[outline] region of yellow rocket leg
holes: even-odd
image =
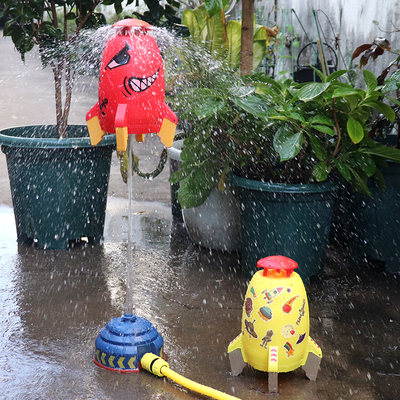
[[[242,344],[242,332],[228,345],[228,351],[231,369],[232,375],[236,376],[240,374],[244,368],[246,364],[246,360],[244,359],[242,349],[243,349]]]
[[[136,141],[139,142],[144,142],[144,134],[136,134],[135,137],[136,137]]]
[[[273,393],[277,393],[278,391],[278,347],[276,346],[271,346],[269,347],[268,358],[268,388],[269,392]]]
[[[127,148],[128,134],[128,128],[126,127],[116,127],[116,135],[117,151],[125,152]]]
[[[157,135],[159,136],[162,143],[167,147],[171,147],[173,143],[174,138],[176,129],[176,124],[165,118],[164,117],[161,127],[160,131]]]
[[[322,350],[313,339],[309,335],[308,340],[308,345],[307,349],[308,353],[307,359],[305,363],[302,368],[305,372],[308,379],[315,381],[317,377],[322,356]]]
[[[88,122],[87,123],[90,139],[92,145],[95,146],[99,143],[100,143],[105,133],[101,128],[98,116],[97,115],[86,121]]]

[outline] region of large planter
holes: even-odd
[[[388,272],[400,272],[400,164],[389,163],[389,166],[383,172],[386,185],[386,190],[382,191],[374,187],[371,188],[373,198],[356,194],[352,199],[350,216],[351,222],[351,235],[357,252],[356,255],[365,256],[385,262],[385,267]]]
[[[332,214],[334,186],[330,183],[300,185],[290,184],[274,184],[246,179],[233,175],[230,182],[236,187],[241,207],[242,264],[243,271],[250,276],[256,271],[257,260],[267,256],[276,255],[283,255],[295,260],[299,263],[299,274],[307,281],[312,276],[320,273],[328,240]]]
[[[180,185],[172,185],[171,190],[171,197],[172,211],[174,218],[178,219],[181,214],[187,232],[192,242],[211,249],[220,250],[231,252],[240,249],[240,233],[239,208],[237,200],[231,191],[229,184],[225,191],[221,192],[217,189],[213,189],[204,203],[198,207],[181,210],[177,197],[177,192]],[[183,141],[178,141],[167,151],[171,162],[171,171],[175,172],[182,161],[180,157]]]
[[[86,126],[69,126],[67,131],[68,139],[58,139],[56,126],[48,126],[30,126],[11,128],[0,131],[0,143],[6,157],[16,224],[18,243],[35,243],[39,248],[50,249],[66,249],[71,242],[79,241],[85,237],[92,243],[99,243],[103,235],[105,212],[112,151],[115,146],[115,135],[105,136],[102,142],[96,147],[91,146]]]

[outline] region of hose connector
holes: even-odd
[[[162,378],[164,375],[161,370],[165,367],[169,368],[169,364],[164,360],[158,356],[154,354],[150,353],[145,353],[141,359],[141,367],[151,373]]]

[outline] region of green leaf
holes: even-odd
[[[361,152],[381,157],[385,159],[394,161],[400,163],[400,149],[397,149],[393,147],[386,146],[371,140],[368,147],[364,147],[360,149]]]
[[[334,126],[334,123],[332,119],[324,115],[316,115],[309,120],[309,123],[312,125],[316,124],[319,125],[323,125]]]
[[[309,101],[320,95],[322,93],[330,86],[329,82],[325,83],[319,82],[312,82],[314,83],[309,83],[304,85],[298,90],[297,95],[298,99],[305,102]]]
[[[285,161],[293,158],[298,155],[302,147],[303,141],[303,136],[302,132],[293,133],[291,130],[286,129],[286,127],[282,127],[277,130],[274,137],[273,144],[275,150],[280,156],[280,161]]]
[[[364,135],[362,124],[354,118],[350,116],[347,122],[347,131],[351,140],[356,144],[360,142],[363,139]]]
[[[229,45],[227,61],[229,66],[234,70],[235,70],[239,67],[240,63],[241,38],[241,22],[233,20],[228,22],[226,28]]]
[[[345,70],[338,70],[340,71],[335,71],[326,78],[326,82],[330,82],[336,80],[341,76],[347,73],[349,71]]]
[[[385,80],[385,83],[383,87],[382,88],[382,93],[384,94],[397,90],[400,86],[400,70],[397,70],[390,76]]]
[[[223,11],[223,5],[221,0],[205,0],[204,3],[207,10],[211,18],[212,17],[222,11]]]
[[[243,110],[257,117],[262,118],[266,118],[268,110],[266,105],[258,96],[254,95],[244,97],[232,97],[231,99],[234,104]]]
[[[317,158],[321,161],[325,160],[327,158],[327,154],[321,142],[316,137],[311,134],[308,134],[307,136],[310,142],[312,149],[314,152]]]
[[[331,128],[325,125],[312,125],[312,128],[316,129],[318,131],[326,134],[333,137],[334,136],[336,135],[335,131]]]
[[[223,99],[215,97],[210,97],[203,100],[202,100],[200,104],[196,107],[194,111],[196,115],[199,119],[202,119],[210,116],[216,113],[220,110],[225,106],[225,103]]]
[[[363,92],[358,89],[356,89],[350,85],[345,84],[341,84],[341,86],[335,89],[333,93],[332,97],[343,97],[355,95],[359,95]]]
[[[363,74],[364,78],[368,91],[369,92],[371,92],[376,89],[376,88],[378,84],[377,79],[373,73],[368,70],[363,70]]]
[[[339,159],[335,159],[334,162],[335,166],[339,172],[347,182],[350,182],[351,180],[351,172],[345,162]]]
[[[327,178],[331,170],[331,167],[329,166],[324,162],[321,161],[314,165],[313,174],[314,178],[319,182],[325,181]]]
[[[355,153],[354,158],[355,163],[359,169],[363,171],[367,176],[368,177],[370,177],[375,174],[375,173],[377,169],[375,162],[373,160],[369,155],[365,154]]]
[[[395,112],[392,107],[385,103],[381,101],[372,101],[374,102],[370,102],[366,105],[369,105],[377,110],[387,118],[390,122],[394,122],[396,116]]]

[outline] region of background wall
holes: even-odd
[[[315,10],[317,18],[321,25],[321,39],[334,47],[339,56],[339,68],[344,68],[349,65],[351,54],[358,45],[365,43],[371,43],[376,37],[386,37],[392,43],[392,50],[400,50],[400,32],[389,33],[397,29],[400,31],[400,0],[256,0],[255,6],[257,23],[265,24],[269,26],[278,25],[282,34],[276,52],[278,60],[277,68],[281,70],[290,70],[293,66],[293,61],[302,47],[310,41],[318,38],[315,18],[312,11]],[[381,70],[384,60],[375,64],[369,64],[368,68],[376,72]],[[234,16],[239,17],[241,7],[240,2],[236,7]],[[297,33],[300,39],[299,47],[295,47],[297,37]],[[292,44],[291,48],[285,47],[285,42]]]

